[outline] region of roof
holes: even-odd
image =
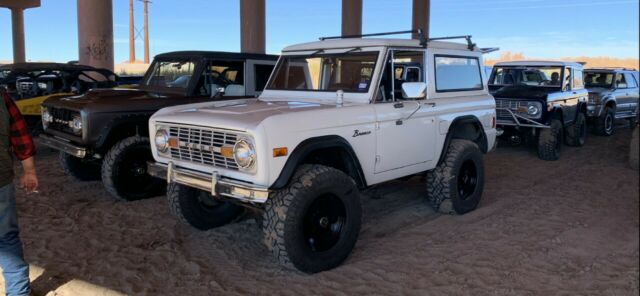
[[[420,44],[420,40],[412,39],[398,39],[376,38],[343,38],[341,39],[330,39],[293,45],[284,48],[282,52],[300,51],[326,49],[339,48],[368,47],[387,47],[391,46],[396,47],[410,47],[423,48]],[[429,41],[426,47],[434,48],[468,50],[467,45],[468,44],[442,41]],[[477,47],[475,51],[480,51]]]
[[[632,68],[616,67],[595,67],[593,68],[588,68],[584,70],[587,71],[598,71],[605,72],[624,71],[639,71],[637,70]]]
[[[583,65],[577,62],[557,61],[542,61],[528,60],[523,61],[518,61],[500,62],[495,64],[494,66],[568,66],[582,69]]]
[[[277,60],[278,55],[261,54],[251,53],[223,52],[221,51],[176,51],[172,52],[169,52],[156,55],[155,59],[187,58],[206,59],[247,59],[270,60]]]
[[[55,70],[62,71],[75,71],[94,70],[98,69],[90,66],[73,64],[63,63],[52,63],[30,62],[27,63],[20,63],[8,64],[0,66],[0,71],[24,72],[43,71],[51,71]]]

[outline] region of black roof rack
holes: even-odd
[[[418,34],[421,46],[426,47],[428,41],[448,40],[455,39],[466,39],[468,50],[475,50],[476,44],[471,41],[471,35],[451,36],[430,38],[427,40],[422,30],[419,29],[417,30],[396,31],[388,32],[374,33],[354,35],[344,35],[338,36],[320,37],[319,40],[321,41],[335,39],[360,38],[366,37],[381,36],[391,35],[406,34]]]

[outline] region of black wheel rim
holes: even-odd
[[[604,121],[604,125],[606,133],[611,133],[613,129],[613,119],[611,115],[609,114],[607,114]]]
[[[478,175],[477,168],[474,162],[470,158],[464,162],[460,168],[457,180],[458,188],[458,194],[461,200],[465,200],[474,194],[477,187],[478,179]]]
[[[323,252],[328,250],[335,246],[339,241],[342,235],[346,221],[346,211],[344,203],[337,197],[333,195],[324,195],[313,201],[305,213],[303,226],[304,238],[306,244],[312,252]]]
[[[154,178],[147,173],[147,162],[153,159],[149,150],[145,147],[140,146],[138,147],[133,147],[128,151],[123,154],[118,169],[116,179],[118,182],[119,191],[129,199],[136,199],[147,195],[154,187],[158,185],[158,179]]]

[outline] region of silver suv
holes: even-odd
[[[626,118],[630,119],[633,126],[637,119],[638,114],[639,90],[639,73],[636,69],[616,68],[593,68],[585,70],[584,75],[584,83],[589,92],[587,114],[589,121],[594,122],[594,131],[598,134],[605,136],[609,136],[613,134],[615,130],[614,120]]]

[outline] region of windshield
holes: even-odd
[[[152,66],[151,72],[142,85],[154,88],[162,88],[183,90],[186,89],[192,76],[196,63],[189,61],[156,61]]]
[[[614,77],[614,73],[596,72],[592,72],[588,73],[585,73],[584,78],[585,87],[590,88],[609,88],[613,86]]]
[[[542,66],[537,67],[527,66],[523,67],[517,66],[519,67],[495,67],[493,76],[489,82],[490,85],[526,85],[533,86],[556,87],[561,87],[561,82],[560,75],[562,72],[562,67]]]
[[[345,92],[367,92],[372,81],[373,70],[379,53],[377,52],[357,52],[334,54],[324,54],[320,53],[301,56],[283,56],[278,64],[267,89],[278,90],[323,91],[333,91],[342,90]]]

